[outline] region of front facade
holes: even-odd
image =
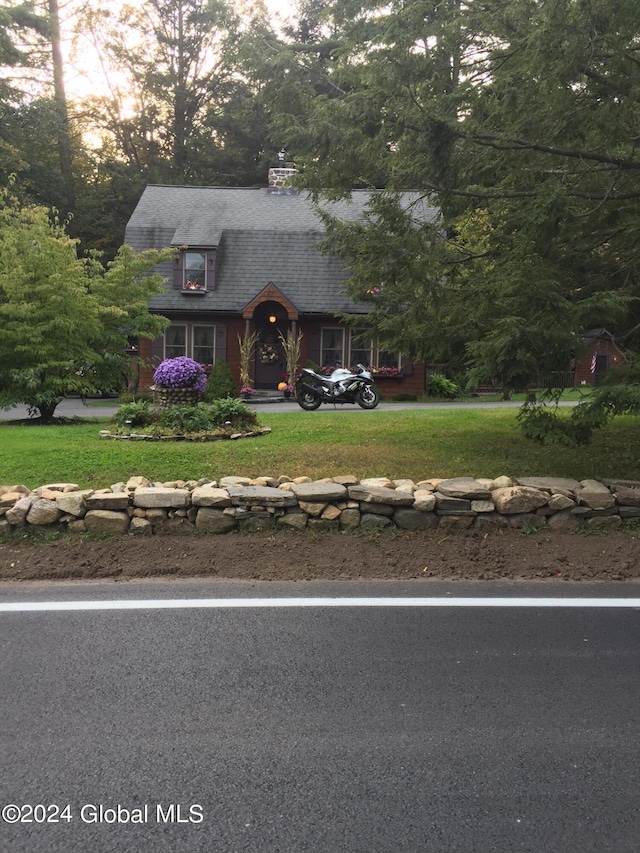
[[[401,391],[421,394],[425,387],[425,366],[408,362],[400,353],[383,351],[375,341],[359,339],[355,332],[336,318],[339,313],[366,314],[368,305],[354,303],[343,293],[346,275],[337,259],[320,253],[316,245],[324,238],[323,224],[306,197],[287,188],[283,181],[294,169],[272,169],[269,189],[162,186],[148,186],[127,226],[124,240],[138,251],[151,248],[176,247],[176,260],[157,269],[167,278],[166,292],[151,301],[151,310],[167,317],[171,323],[160,340],[141,342],[140,356],[150,365],[141,372],[139,390],[144,391],[152,384],[155,365],[165,358],[186,355],[207,366],[222,358],[228,363],[238,389],[240,363],[239,338],[257,332],[258,340],[250,373],[255,389],[275,389],[285,376],[285,359],[279,336],[290,331],[302,333],[300,368],[310,361],[321,367],[362,363],[377,370],[380,390],[390,396]],[[370,193],[354,191],[352,201],[323,205],[333,215],[350,222],[363,216]],[[425,206],[420,215],[433,218],[435,212]],[[416,195],[406,199],[420,206]]]
[[[588,329],[582,334],[582,339],[585,350],[583,357],[576,363],[573,383],[574,387],[589,386],[598,386],[603,375],[608,369],[622,366],[628,362],[625,355],[619,348],[610,332],[605,328]]]

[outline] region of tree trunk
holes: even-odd
[[[61,172],[68,210],[62,212],[63,216],[74,211],[76,206],[74,181],[72,169],[71,144],[67,103],[64,81],[64,64],[62,55],[60,31],[58,0],[48,0],[48,5],[50,21],[50,32],[53,68],[54,92],[54,99],[58,122],[58,151]]]
[[[174,96],[174,141],[173,164],[176,175],[183,177],[186,170],[186,156],[187,116],[186,103],[187,99],[186,82],[186,65],[184,38],[184,12],[182,4],[178,4],[177,13],[177,66],[175,70],[176,76]]]
[[[59,401],[52,402],[42,403],[38,404],[35,408],[40,412],[40,418],[44,423],[48,423],[52,421],[54,417],[54,413]]]

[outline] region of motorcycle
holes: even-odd
[[[375,387],[372,375],[362,364],[358,364],[353,372],[344,368],[336,368],[329,377],[321,375],[308,368],[303,368],[297,387],[296,400],[303,410],[315,410],[323,403],[343,404],[348,403],[352,404],[357,403],[362,409],[373,409],[378,405],[380,397],[379,393]]]

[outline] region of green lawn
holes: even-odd
[[[100,440],[97,432],[109,424],[105,419],[65,426],[20,426],[0,420],[0,484],[25,483],[30,489],[48,482],[73,481],[84,487],[105,487],[139,473],[154,480],[217,478],[226,475],[306,475],[316,478],[341,474],[417,479],[466,475],[490,477],[548,475],[577,477],[616,477],[640,480],[640,423],[631,417],[617,419],[586,448],[541,447],[523,439],[516,423],[517,409],[443,409],[358,412],[344,411],[279,413],[259,412],[261,424],[272,428],[272,434],[260,438],[208,443],[157,443]]]
[[[569,388],[562,391],[559,398],[563,401],[573,401],[577,402],[588,399],[593,388],[586,386],[581,388]],[[499,392],[492,394],[483,394],[473,397],[467,395],[463,395],[464,401],[485,402],[498,402],[502,401],[502,396]],[[510,399],[517,402],[524,402],[528,395],[525,393],[513,393]],[[541,388],[536,391],[539,396],[542,392]]]

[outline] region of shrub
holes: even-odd
[[[255,413],[240,401],[232,397],[226,397],[209,404],[201,402],[194,405],[176,405],[160,409],[150,409],[148,401],[140,401],[123,405],[119,409],[114,418],[123,434],[128,433],[132,427],[145,428],[144,432],[155,435],[187,435],[196,433],[219,432],[230,428],[236,430],[252,430],[259,424]]]
[[[226,361],[222,359],[217,359],[214,364],[210,374],[208,378],[204,395],[204,401],[209,402],[219,399],[233,396],[235,391],[235,387],[230,369]]]
[[[161,410],[158,415],[158,424],[161,430],[168,430],[176,434],[182,434],[198,432],[205,432],[213,428],[210,407],[203,403],[199,403],[193,406],[171,406]]]
[[[172,406],[158,411],[157,422],[159,432],[164,433],[168,432],[179,435],[202,432],[209,432],[230,426],[235,429],[252,428],[257,425],[256,415],[242,402],[234,398],[227,397],[215,401],[211,404],[199,403],[194,406]]]
[[[215,401],[209,406],[211,421],[214,426],[224,426],[228,421],[234,426],[255,426],[258,422],[255,414],[244,402],[232,397],[227,397]]]
[[[149,408],[149,402],[146,400],[138,400],[120,406],[114,417],[117,424],[121,426],[146,426],[152,423],[154,419],[154,414]]]
[[[428,396],[446,399],[454,399],[460,395],[460,389],[458,385],[441,374],[433,373],[429,378],[427,389]]]

